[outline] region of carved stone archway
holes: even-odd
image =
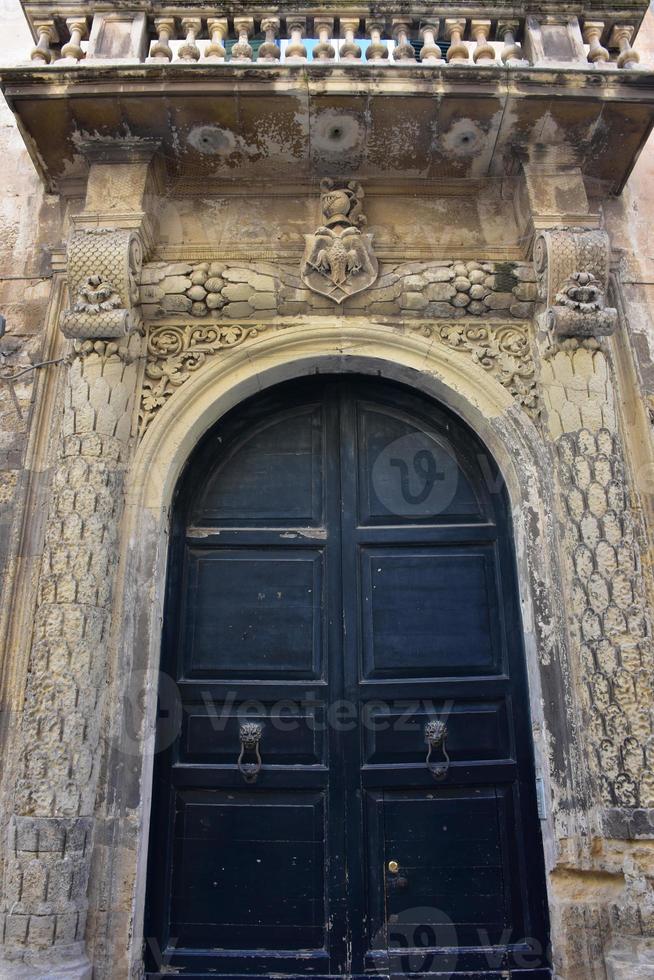
[[[261,332],[246,345],[218,352],[181,386],[151,421],[134,457],[127,480],[127,502],[121,542],[121,566],[116,598],[111,703],[116,706],[111,733],[118,756],[130,761],[123,784],[115,787],[119,799],[131,799],[136,805],[117,832],[125,843],[130,875],[111,874],[112,906],[129,919],[129,930],[109,930],[115,938],[105,954],[115,963],[124,957],[126,936],[131,935],[125,976],[139,969],[143,939],[143,915],[159,657],[170,505],[178,477],[197,440],[224,414],[247,397],[281,381],[318,372],[371,374],[403,382],[446,404],[476,430],[495,457],[506,480],[513,509],[537,766],[557,803],[543,824],[547,864],[554,864],[554,842],[566,822],[566,798],[572,795],[570,761],[554,760],[559,770],[551,773],[547,733],[570,724],[563,711],[555,717],[544,717],[543,703],[563,705],[554,689],[565,684],[567,658],[558,638],[563,635],[551,520],[553,494],[542,444],[534,424],[497,377],[474,362],[469,351],[455,350],[436,338],[360,319],[343,326],[309,321]],[[131,712],[140,703],[144,712],[136,728],[132,714],[126,726],[125,707]]]

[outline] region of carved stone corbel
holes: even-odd
[[[609,271],[609,240],[606,232],[594,230],[555,230],[541,232],[537,237],[534,246],[534,262],[539,284],[540,297],[546,307],[546,323],[555,339],[600,337],[613,334],[617,321],[617,311],[607,306],[605,301]]]
[[[143,259],[143,248],[140,236],[135,230],[89,228],[76,230],[68,241],[68,278],[71,308],[63,312],[60,323],[63,334],[68,338],[83,339],[107,339],[123,337],[139,327],[141,320],[139,305],[139,281]]]

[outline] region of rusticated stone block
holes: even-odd
[[[449,282],[455,278],[455,273],[452,267],[448,264],[443,267],[431,268],[425,270],[423,276],[427,283]]]
[[[276,311],[276,299],[274,293],[270,292],[257,292],[251,294],[248,301],[249,303],[255,310],[260,311],[264,310],[272,312]]]
[[[29,920],[27,941],[32,948],[39,949],[45,949],[53,944],[55,933],[56,918],[55,914],[43,915],[30,914]]]
[[[192,287],[192,282],[189,276],[168,276],[163,279],[161,284],[163,291],[167,294],[171,294],[184,293]]]
[[[515,301],[515,299],[512,293],[492,292],[485,297],[485,302],[489,309],[494,310],[508,310]]]
[[[538,298],[538,288],[536,282],[520,282],[512,291],[517,300],[529,302],[535,302]]]
[[[192,300],[184,295],[167,295],[164,296],[161,306],[164,312],[173,313],[190,313],[192,306]]]
[[[418,292],[406,292],[401,295],[399,300],[400,306],[403,310],[416,311],[424,310],[428,303],[427,297]]]
[[[533,315],[533,304],[524,302],[518,302],[511,304],[509,310],[511,315],[517,318],[528,319]]]
[[[14,946],[19,947],[25,946],[28,938],[29,919],[29,915],[21,913],[5,915],[4,941],[6,946],[10,947]]]
[[[222,293],[223,297],[230,302],[247,301],[253,291],[252,287],[248,283],[242,282],[238,282],[238,283],[227,285],[223,288]]]
[[[449,302],[456,294],[456,288],[448,281],[446,282],[436,282],[431,284],[426,288],[425,295],[430,302]]]
[[[246,302],[228,302],[223,308],[223,312],[224,316],[232,319],[249,318],[253,312],[253,308]]]

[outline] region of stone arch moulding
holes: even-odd
[[[129,469],[114,624],[114,643],[110,679],[113,709],[108,734],[117,756],[132,762],[124,767],[124,785],[113,788],[129,816],[121,834],[132,857],[129,875],[111,872],[111,906],[129,917],[130,945],[125,975],[138,975],[143,939],[143,919],[159,661],[170,510],[177,481],[185,463],[201,436],[223,415],[246,398],[277,383],[314,373],[362,373],[400,381],[447,405],[474,429],[493,455],[507,484],[512,508],[537,769],[545,781],[546,796],[551,802],[542,824],[547,867],[554,866],[556,837],[567,836],[574,767],[569,759],[571,706],[568,702],[567,657],[561,648],[560,595],[552,524],[553,496],[545,448],[534,424],[503,385],[468,356],[426,336],[364,320],[328,326],[321,320],[284,327],[284,331],[263,331],[246,345],[220,351],[195,372],[158,411],[146,430]],[[116,949],[105,951],[109,962],[118,963],[125,954],[116,928]],[[126,726],[124,714],[139,705],[140,718]],[[554,730],[568,749],[568,758],[552,744]],[[543,704],[559,706],[560,717],[545,717]]]

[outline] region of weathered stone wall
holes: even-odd
[[[573,655],[583,679],[579,689],[588,741],[587,759],[599,800],[604,807],[654,808],[654,737],[652,707],[654,700],[654,652],[647,603],[647,587],[641,568],[642,529],[630,506],[623,445],[619,429],[610,364],[600,344],[593,340],[582,343],[571,340],[542,360],[542,384],[548,430],[559,464],[561,492],[562,552],[570,589],[570,628],[574,644]]]
[[[39,373],[27,370],[46,356],[44,323],[51,286],[49,247],[58,242],[60,234],[58,225],[59,203],[45,194],[16,126],[13,115],[0,99],[0,158],[2,162],[2,193],[0,200],[0,311],[6,321],[5,335],[0,338],[0,376],[4,379],[21,374],[13,385],[6,380],[0,381],[0,593],[5,594],[3,580],[13,575],[12,548],[15,554],[17,527],[25,491],[24,470],[25,450],[29,434],[34,386]],[[19,4],[3,5],[3,58],[20,57],[31,40]]]
[[[47,330],[48,309],[53,295],[51,251],[61,240],[61,202],[46,195],[9,109],[0,99],[0,159],[2,163],[2,193],[0,200],[0,312],[6,320],[4,337],[0,337],[0,531],[0,669],[0,765],[4,778],[0,783],[0,836],[6,840],[6,794],[11,791],[15,771],[9,748],[21,710],[25,678],[24,622],[30,623],[35,594],[33,587],[43,548],[41,517],[47,502],[49,479],[49,443],[57,440],[58,419],[47,418],[46,378],[51,378],[55,387],[59,367],[39,368],[34,366],[60,355],[57,341]],[[18,2],[3,5],[2,58],[19,58],[31,40]],[[38,431],[35,422],[45,412],[45,429]],[[4,847],[0,848],[0,875],[7,855]],[[32,504],[27,511],[28,494]]]

